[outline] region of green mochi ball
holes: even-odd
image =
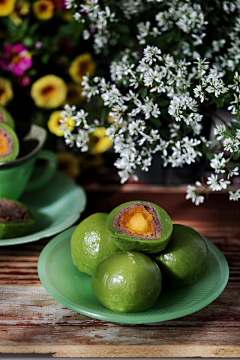
[[[0,149],[0,163],[15,160],[19,154],[19,142],[17,134],[15,132],[12,127],[11,127],[6,123],[0,122],[0,142],[2,146]],[[10,143],[12,147],[11,152],[10,151]],[[6,148],[6,150],[2,150]]]
[[[14,131],[15,129],[15,124],[14,120],[9,112],[6,108],[1,105],[0,106],[0,122],[8,124]]]
[[[155,303],[161,291],[162,281],[161,273],[159,268],[151,258],[145,254],[133,251],[130,252],[120,251],[102,260],[98,265],[92,275],[91,284],[93,291],[101,304],[115,312],[137,312],[144,311],[152,307]]]
[[[136,200],[121,204],[112,210],[109,215],[107,221],[107,229],[116,245],[123,251],[139,251],[145,253],[155,253],[164,250],[170,239],[173,227],[171,219],[165,210],[159,206],[153,203],[145,201]],[[126,222],[126,227],[122,226],[122,219]],[[148,232],[151,228],[152,233]]]
[[[71,253],[73,262],[80,271],[89,275],[91,275],[98,264],[103,258],[112,254],[119,250],[112,240],[106,229],[106,221],[109,214],[103,213],[96,213],[91,215],[85,219],[77,226],[72,235],[71,240]]]
[[[28,234],[35,222],[35,218],[32,212],[28,209],[26,205],[21,202],[1,197],[0,200],[0,239],[8,239],[22,237]],[[23,214],[28,214],[26,219],[23,219],[15,221],[12,220],[11,217],[14,218],[14,214],[9,214],[9,209],[7,209],[9,205],[14,205],[18,214],[21,210]]]
[[[209,251],[206,242],[200,234],[190,227],[178,224],[174,224],[171,239],[168,245],[164,251],[157,254],[153,254],[154,259],[160,268],[162,273],[164,286],[171,287],[177,287],[192,283],[198,280],[207,272],[209,260]]]

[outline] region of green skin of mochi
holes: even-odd
[[[0,105],[0,112],[2,113],[5,120],[8,125],[14,130],[15,128],[15,123],[11,115],[4,107]]]
[[[14,200],[10,200],[14,203],[20,205],[28,210],[29,216],[30,214],[30,219],[18,222],[0,222],[0,239],[8,239],[21,237],[27,235],[30,231],[32,227],[35,222],[35,218],[31,211],[22,203],[21,202]],[[6,198],[0,198],[0,199],[4,199]],[[9,199],[5,199],[7,200],[9,200]]]
[[[128,251],[138,251],[146,253],[155,253],[164,250],[170,240],[173,225],[170,217],[165,210],[158,206],[150,202],[144,201],[131,201],[122,204],[114,209],[112,211],[109,215],[107,221],[107,229],[112,238],[115,243],[121,250]],[[141,205],[147,204],[152,206],[157,214],[159,220],[161,225],[161,234],[159,238],[151,239],[144,239],[137,237],[133,237],[122,232],[114,228],[113,224],[114,218],[122,209],[132,204],[136,204]]]
[[[0,122],[0,129],[2,129],[10,136],[12,143],[13,146],[12,151],[11,153],[5,156],[0,157],[0,162],[2,162],[11,161],[16,159],[19,153],[19,141],[17,136],[14,130],[7,124]]]
[[[106,229],[106,221],[109,214],[103,213],[96,213],[91,215],[82,221],[77,227],[74,231],[71,238],[71,253],[73,262],[80,271],[89,275],[91,275],[98,264],[103,258],[112,254],[120,250],[119,249],[112,240]]]
[[[209,251],[206,243],[200,234],[190,227],[178,224],[174,224],[171,239],[165,250],[159,254],[153,254],[153,258],[160,268],[163,276],[164,287],[177,287],[192,283],[198,280],[207,272],[209,260]]]
[[[114,254],[102,260],[98,265],[93,273],[91,280],[91,286],[99,302],[104,306],[116,312],[136,312],[145,311],[154,305],[161,291],[162,279],[160,270],[154,261],[148,256],[142,253],[133,251],[129,252],[122,251]]]

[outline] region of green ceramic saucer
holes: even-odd
[[[57,234],[69,227],[78,219],[86,204],[86,196],[84,191],[81,187],[76,185],[75,181],[67,175],[57,172],[49,182],[43,187],[37,190],[30,191],[23,194],[20,200],[23,203],[31,210],[35,217],[35,223],[30,233],[26,236],[10,239],[0,239],[0,246],[4,246],[20,244],[31,242]]]
[[[41,281],[47,292],[57,301],[68,308],[90,317],[116,323],[129,324],[135,324],[159,322],[177,318],[193,313],[203,308],[215,300],[223,291],[228,281],[229,274],[229,270],[227,262],[224,256],[221,252],[213,243],[206,239],[207,244],[209,248],[209,257],[210,263],[208,271],[201,279],[194,283],[177,289],[173,289],[167,292],[161,294],[154,306],[147,311],[135,313],[119,313],[109,310],[99,303],[94,294],[91,287],[91,276],[83,273],[78,270],[73,263],[71,258],[70,243],[71,236],[75,228],[73,227],[60,234],[50,241],[43,250],[40,255],[38,265],[38,273]]]

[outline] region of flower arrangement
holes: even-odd
[[[229,188],[229,200],[239,200],[240,189],[234,191],[231,185],[235,176],[239,175],[240,137],[240,57],[239,53],[240,37],[240,1],[171,0],[118,0],[38,0],[30,3],[25,0],[6,0],[0,4],[0,12],[6,29],[1,32],[2,43],[0,58],[0,103],[18,110],[27,94],[31,101],[22,114],[36,123],[49,126],[50,132],[64,137],[66,145],[78,147],[82,152],[97,149],[96,142],[104,150],[112,144],[115,153],[119,156],[115,163],[123,184],[131,176],[136,178],[136,168],[149,172],[154,156],[160,157],[163,167],[178,168],[199,162],[204,158],[208,159],[213,172],[207,179],[188,186],[186,198],[198,205],[204,201],[204,195],[207,190],[218,191]],[[227,108],[233,116],[229,123],[215,111],[219,108]],[[217,147],[207,137],[212,124],[217,142]],[[221,122],[214,125],[215,118]],[[54,36],[49,36],[54,28]],[[20,105],[16,108],[15,101]]]
[[[8,108],[16,120],[27,121],[46,127],[50,124],[49,129],[54,135],[63,136],[63,133],[59,133],[59,125],[56,111],[60,110],[65,103],[79,105],[84,99],[81,94],[82,90],[81,81],[83,75],[94,73],[96,65],[91,52],[92,47],[81,39],[83,28],[73,19],[71,10],[66,9],[65,0],[38,0],[34,1],[20,0],[7,0],[0,3],[0,17],[1,21],[0,36],[0,104]],[[56,137],[52,136],[50,141],[54,141]]]
[[[103,56],[107,53],[111,60],[109,71],[95,76],[82,76],[83,95],[91,105],[98,104],[99,116],[95,116],[83,106],[79,107],[67,105],[62,113],[63,118],[62,123],[66,143],[71,146],[75,145],[83,152],[88,150],[89,138],[96,128],[103,127],[113,144],[114,150],[119,156],[115,163],[122,183],[134,175],[138,166],[143,171],[148,171],[156,154],[161,159],[163,167],[180,167],[198,162],[205,157],[209,160],[213,173],[204,180],[188,187],[186,198],[198,205],[203,202],[206,190],[218,191],[229,188],[229,200],[238,200],[240,196],[240,189],[234,191],[231,185],[235,175],[239,175],[239,165],[237,161],[240,155],[240,74],[239,50],[240,40],[240,1],[210,1],[174,0],[169,2],[163,0],[131,1],[90,0],[86,2],[66,0],[66,6],[73,11],[73,16],[79,25],[84,25],[83,36],[85,40],[92,39],[94,52]],[[227,122],[216,112],[216,108],[228,108],[233,116],[231,121]],[[216,148],[208,138],[207,131],[214,124],[214,134],[219,144]],[[75,121],[74,129],[69,130],[65,125],[69,118]],[[222,123],[212,124],[216,118]]]

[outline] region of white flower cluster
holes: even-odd
[[[211,150],[211,145],[202,134],[204,109],[209,110],[208,105],[214,102],[219,108],[226,101],[232,114],[238,116],[229,124],[216,125],[214,133],[221,146],[211,159],[210,164],[213,174],[207,178],[205,184],[199,182],[188,187],[186,197],[198,205],[204,201],[204,191],[209,188],[214,192],[229,189],[229,200],[236,200],[240,199],[240,190],[233,191],[231,184],[233,177],[239,175],[239,164],[234,163],[240,154],[240,65],[240,0],[230,1],[213,0],[211,7],[205,1],[181,0],[166,1],[162,0],[121,0],[114,2],[107,0],[88,0],[80,6],[77,0],[66,0],[67,7],[73,9],[75,20],[89,23],[83,32],[84,40],[93,37],[94,52],[99,53],[109,46],[117,44],[122,35],[121,31],[126,32],[126,40],[133,40],[134,46],[130,49],[126,49],[110,64],[110,81],[96,76],[91,81],[86,75],[82,81],[83,93],[90,103],[95,97],[101,100],[105,111],[111,118],[111,122],[100,122],[107,128],[106,133],[114,143],[114,150],[119,156],[114,166],[118,167],[122,183],[135,174],[137,166],[147,172],[152,164],[153,155],[158,154],[164,166],[180,167],[200,160],[202,156]],[[99,124],[99,120],[92,121],[84,110],[77,111],[75,108],[65,107],[64,122],[70,115],[76,121],[75,131],[71,132],[65,126],[65,140],[71,147],[74,143],[83,151],[87,150],[89,136]],[[218,13],[224,21],[220,23]],[[151,19],[144,15],[151,14]],[[214,15],[215,10],[217,15],[215,20]],[[210,23],[212,18],[216,22]]]
[[[93,35],[94,43],[94,48],[97,54],[111,45],[116,45],[120,36],[121,28],[126,30],[132,20],[136,21],[136,29],[137,33],[136,38],[139,44],[143,45],[147,44],[149,38],[155,38],[157,42],[160,35],[169,34],[175,29],[179,29],[182,33],[179,44],[175,49],[174,54],[182,57],[182,55],[192,59],[200,57],[211,59],[214,65],[228,71],[233,71],[239,63],[240,57],[239,51],[240,41],[239,35],[240,31],[240,9],[239,0],[233,2],[227,1],[213,0],[212,6],[206,7],[207,3],[203,1],[197,3],[192,0],[173,0],[168,2],[161,0],[121,0],[114,2],[107,0],[89,0],[80,5],[78,0],[66,0],[66,4],[67,8],[72,9],[74,18],[78,21],[85,22],[87,18],[88,25],[83,32],[84,39],[88,39]],[[226,30],[222,25],[221,20],[217,14],[216,16],[218,23],[214,25],[219,33],[218,38],[212,39],[211,45],[202,53],[202,48],[207,37],[207,27],[212,25],[206,19],[209,12],[211,19],[214,15],[215,10],[221,12],[222,16],[226,14],[229,16],[229,23]],[[155,14],[155,19],[140,21],[139,14],[143,14],[147,12]],[[111,25],[119,23],[120,29]],[[230,17],[233,13],[235,17],[233,22]]]
[[[214,130],[215,135],[217,140],[222,142],[224,152],[215,153],[210,163],[211,168],[214,170],[215,174],[212,174],[207,178],[206,185],[202,183],[198,182],[196,184],[198,187],[209,188],[213,191],[218,191],[225,190],[229,187],[229,200],[237,201],[240,197],[240,189],[233,191],[231,188],[231,178],[239,175],[239,165],[235,163],[231,163],[232,159],[234,153],[240,155],[240,121],[234,120],[231,124],[236,127],[230,131],[225,125],[217,125]],[[204,197],[201,195],[204,191],[197,191],[196,187],[189,185],[187,192],[186,199],[191,199],[197,206],[204,201]]]
[[[104,78],[96,77],[91,81],[85,76],[82,83],[83,92],[89,101],[96,95],[100,96],[104,106],[108,108],[113,123],[107,125],[106,133],[114,143],[114,151],[120,155],[115,164],[119,171],[122,183],[126,181],[135,172],[137,165],[144,171],[148,171],[151,165],[153,154],[158,153],[162,159],[163,166],[181,167],[185,164],[191,164],[203,155],[200,150],[207,140],[203,137],[196,138],[201,132],[202,127],[201,123],[202,115],[198,113],[197,101],[188,92],[193,76],[198,81],[198,72],[203,70],[195,70],[195,64],[187,63],[183,61],[174,61],[173,57],[168,54],[163,55],[158,47],[145,46],[142,57],[135,53],[132,58],[129,51],[125,51],[121,59],[117,62],[112,62],[110,71],[112,83],[107,83]],[[94,124],[89,125],[86,120],[87,114],[82,110],[72,115],[80,132],[71,136],[66,130],[66,138],[69,144],[74,140],[78,146],[85,150],[87,145],[86,136],[94,129]],[[165,140],[161,135],[161,116],[162,108],[170,116],[167,122],[171,135],[169,140]],[[215,92],[217,97],[221,92],[216,93],[218,81],[222,87],[222,79],[207,74],[208,69],[205,65],[204,76],[215,84]],[[192,138],[186,135],[189,131],[194,134]],[[121,92],[121,83],[125,90]],[[199,59],[198,63],[204,64]],[[165,101],[161,100],[164,95]]]
[[[74,15],[75,20],[81,22],[85,23],[85,18],[84,14],[87,14],[90,24],[89,28],[84,30],[83,35],[84,39],[86,40],[90,37],[93,32],[94,36],[94,42],[93,46],[97,54],[107,45],[111,35],[108,29],[108,24],[116,21],[115,17],[115,13],[111,12],[110,8],[107,6],[102,10],[99,4],[99,0],[89,0],[83,4],[79,4],[79,8],[74,0],[68,0],[67,5],[68,9],[73,7],[76,8]]]
[[[64,132],[65,142],[67,145],[71,147],[75,145],[83,152],[89,151],[88,150],[89,134],[94,130],[88,126],[86,118],[87,118],[88,114],[82,108],[80,111],[76,111],[76,107],[74,106],[70,107],[69,105],[65,105],[64,109],[61,113],[63,119],[62,123],[62,127],[61,127]],[[77,133],[72,133],[68,128],[66,125],[68,122],[69,117],[70,117],[75,121],[75,125],[77,130]]]

